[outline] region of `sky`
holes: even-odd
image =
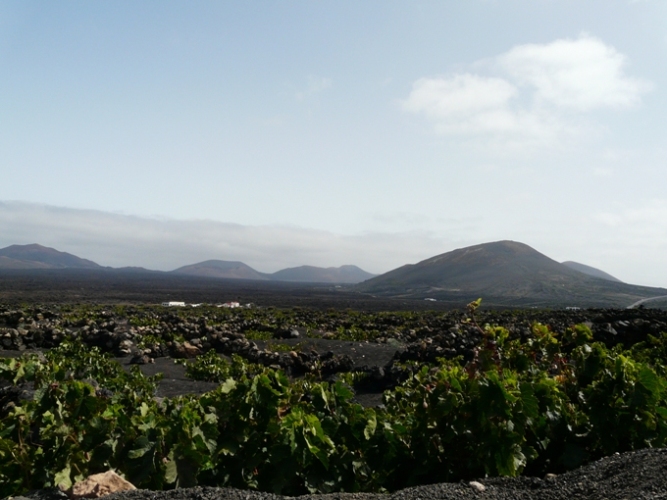
[[[335,266],[353,264],[378,274],[465,246],[506,239],[524,242],[557,261],[572,260],[597,267],[626,282],[667,287],[667,1],[657,0],[273,1],[2,1],[0,5],[0,245],[39,243],[111,266],[137,266],[166,270],[207,259],[240,260],[265,273],[299,265]]]

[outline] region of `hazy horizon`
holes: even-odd
[[[305,264],[331,268],[350,263],[377,274],[462,247],[498,240],[517,240],[558,261],[570,260],[601,269],[627,283],[667,287],[667,146],[667,2],[656,0],[522,0],[317,2],[187,3],[173,1],[53,2],[7,0],[0,5],[0,166],[0,245],[39,243],[114,267],[134,265],[162,271],[209,259],[240,260],[264,273]]]

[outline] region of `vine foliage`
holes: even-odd
[[[667,335],[652,338],[627,350],[598,343],[586,325],[574,325],[559,337],[546,325],[534,324],[529,338],[512,339],[506,328],[476,324],[477,301],[469,306],[468,318],[484,335],[471,360],[444,359],[416,370],[404,383],[384,394],[384,406],[366,409],[354,401],[354,389],[343,381],[354,378],[342,376],[338,382],[324,382],[312,376],[291,381],[281,370],[251,364],[236,356],[229,362],[210,352],[187,366],[190,377],[220,382],[217,389],[198,397],[154,398],[159,378],[144,377],[138,369],[128,372],[98,350],[70,341],[44,354],[0,360],[0,376],[5,387],[34,388],[33,396],[6,408],[0,418],[0,494],[4,497],[35,489],[53,487],[67,488],[90,474],[113,468],[139,487],[157,489],[203,485],[232,486],[292,495],[308,492],[389,491],[412,485],[487,476],[510,476],[564,471],[610,453],[667,445],[667,382],[665,366]]]

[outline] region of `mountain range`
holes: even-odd
[[[200,277],[215,278],[319,283],[354,284],[376,276],[355,266],[347,265],[336,267],[323,268],[312,266],[306,266],[284,269],[275,273],[262,273],[241,262],[217,260],[210,260],[181,267],[169,272],[174,274]],[[13,245],[0,250],[0,269],[69,269],[110,270],[89,260],[80,258],[71,254],[37,244]],[[121,268],[125,271],[131,270],[135,272],[148,271],[141,268]]]
[[[346,266],[326,268],[306,266],[285,269],[271,274],[260,272],[240,261],[210,260],[178,268],[165,274],[194,277],[311,283],[348,284],[359,293],[399,299],[428,299],[459,304],[482,297],[487,305],[515,307],[626,307],[649,298],[667,296],[667,289],[626,284],[605,272],[590,266],[570,261],[560,263],[522,243],[511,241],[497,241],[463,248],[429,258],[415,264],[408,264],[378,276],[366,272],[355,266]],[[25,269],[36,270],[73,269],[113,271],[152,272],[141,268],[112,269],[55,249],[34,244],[30,245],[13,245],[0,250],[0,269]]]
[[[176,269],[171,273],[203,277],[278,281],[312,283],[329,283],[352,284],[361,282],[376,276],[352,265],[346,265],[339,267],[324,268],[312,266],[303,266],[284,269],[271,274],[267,273],[262,273],[241,262],[214,260],[209,260],[200,263],[186,266]]]

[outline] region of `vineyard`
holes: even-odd
[[[262,308],[229,310],[206,307],[175,310],[144,306],[83,306],[0,308],[0,340],[9,357],[0,358],[0,496],[53,487],[65,489],[88,475],[113,468],[138,487],[156,490],[195,486],[227,486],[293,495],[310,492],[393,491],[409,486],[482,477],[557,474],[613,453],[667,445],[667,314],[657,310],[617,311],[482,311],[476,301],[463,311],[383,313]],[[184,365],[189,378],[214,382],[217,388],[198,396],[156,397],[160,376],[143,375],[141,366],[165,355]],[[319,343],[347,341],[396,350],[392,360],[382,366],[367,366],[343,352],[319,352],[308,347],[310,339]],[[370,390],[382,395],[380,405],[361,405],[359,394]],[[127,371],[112,357],[129,357],[136,361]]]

